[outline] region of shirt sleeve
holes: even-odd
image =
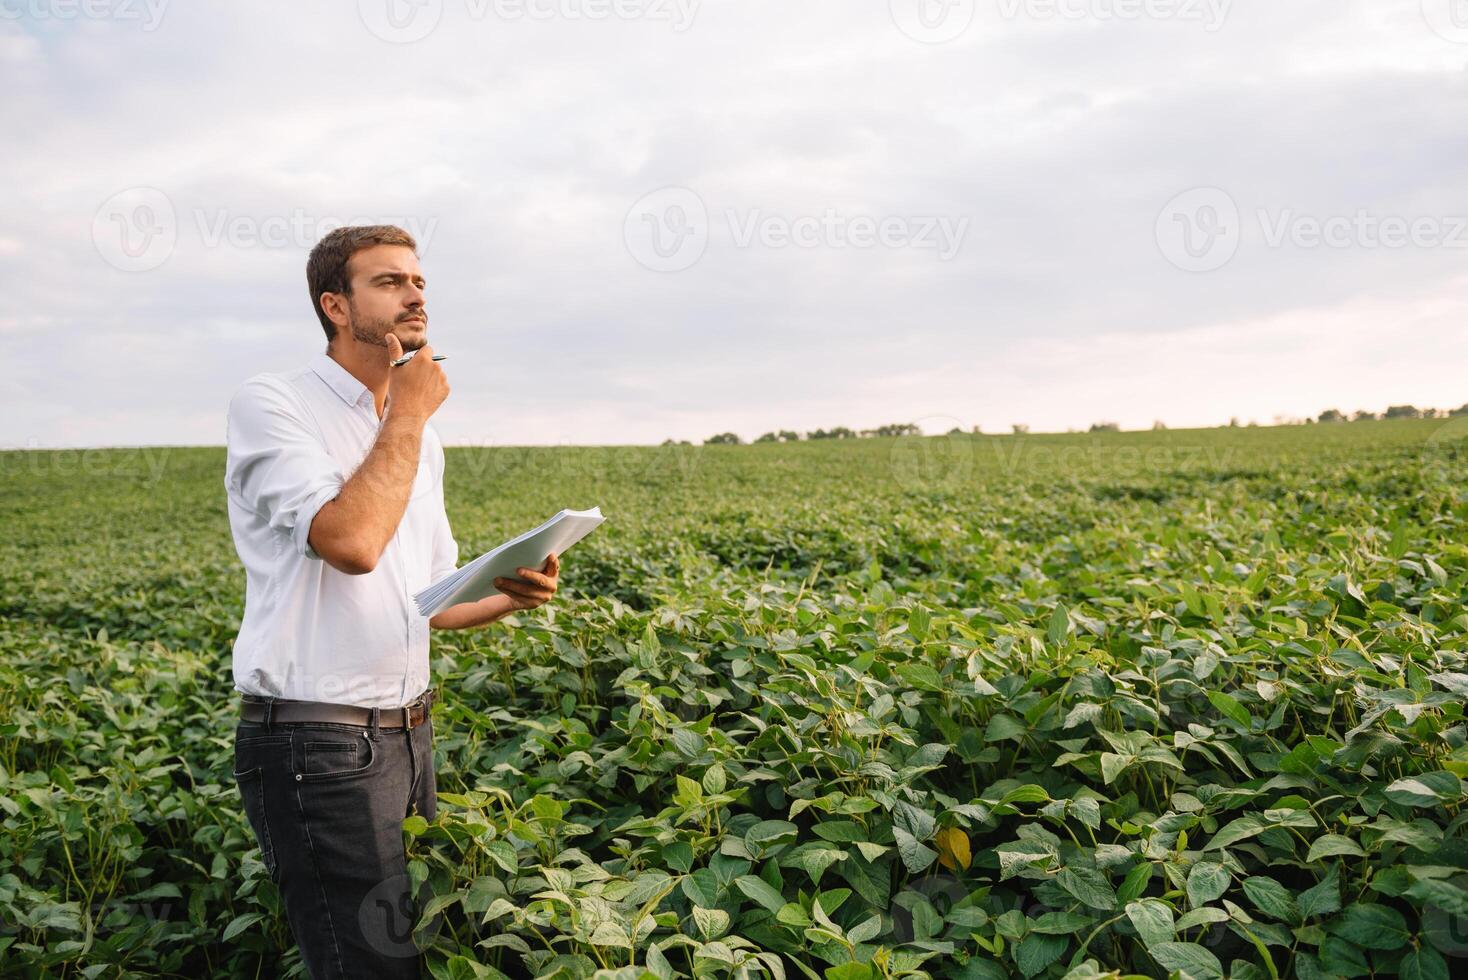
[[[230,402],[227,425],[226,488],[246,507],[261,517],[275,532],[288,536],[297,553],[316,560],[322,557],[310,547],[308,538],[312,520],[321,507],[339,494],[346,480],[342,470],[320,442],[312,426],[288,394],[269,382],[254,378],[239,389]]]
[[[444,504],[444,455],[441,441],[435,435],[437,462],[439,475],[437,495],[438,511],[433,538],[430,582],[436,582],[455,571],[457,567],[458,555],[458,547],[452,533]]]

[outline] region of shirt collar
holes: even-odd
[[[311,369],[345,402],[349,405],[355,406],[368,389],[339,363],[324,352],[315,355],[310,362]]]

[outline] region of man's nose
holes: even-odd
[[[405,305],[409,308],[420,308],[424,306],[425,300],[425,294],[422,288],[415,283],[410,282],[408,290],[405,296]]]

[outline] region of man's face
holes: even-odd
[[[413,250],[405,246],[377,245],[355,252],[348,262],[348,276],[351,288],[348,304],[350,332],[357,342],[386,348],[386,333],[395,333],[405,351],[417,350],[426,343],[427,320],[424,291],[426,284]]]

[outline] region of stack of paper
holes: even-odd
[[[500,592],[493,584],[495,578],[518,578],[517,568],[526,567],[539,570],[551,552],[559,555],[604,521],[598,506],[586,511],[562,510],[538,527],[507,541],[463,566],[413,597],[422,616],[429,617],[456,603],[476,601]]]

